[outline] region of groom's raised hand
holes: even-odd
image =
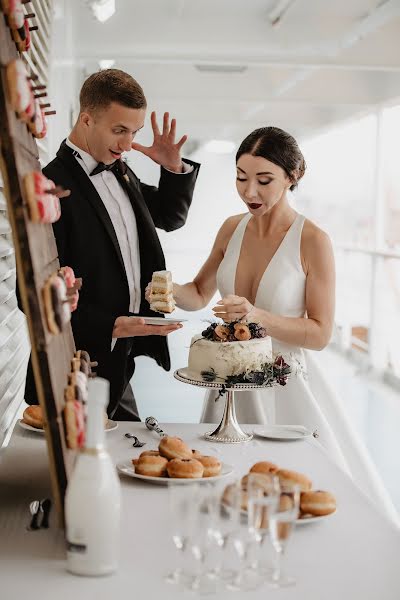
[[[166,169],[178,173],[182,173],[183,168],[180,151],[187,139],[187,135],[183,135],[177,143],[175,143],[176,127],[176,120],[172,119],[169,123],[169,112],[164,113],[163,122],[163,128],[161,133],[158,124],[154,110],[151,114],[151,123],[154,137],[152,146],[147,147],[132,141],[132,149],[141,152]]]

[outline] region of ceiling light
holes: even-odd
[[[205,144],[205,150],[208,152],[220,154],[225,154],[232,153],[236,149],[236,145],[234,142],[227,140],[211,140]]]
[[[89,5],[96,19],[103,23],[111,17],[115,12],[115,0],[91,0]]]
[[[113,59],[103,59],[98,61],[101,70],[108,69],[112,68],[114,66],[115,62],[115,60]]]

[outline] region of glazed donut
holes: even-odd
[[[167,473],[166,468],[168,463],[167,459],[159,455],[147,455],[143,456],[140,456],[138,461],[135,467],[135,473],[142,475],[156,477],[161,477],[166,476]]]
[[[132,459],[132,463],[135,467],[137,465],[140,459],[144,456],[160,456],[159,452],[155,450],[149,450],[141,453],[138,458],[136,458]]]
[[[336,511],[336,499],[332,493],[325,491],[317,490],[315,491],[302,492],[300,498],[300,509],[302,514],[309,514],[319,516],[327,515]]]
[[[71,316],[69,303],[66,296],[66,286],[63,278],[55,274],[50,277],[46,282],[43,288],[43,299],[46,318],[49,331],[54,334],[58,334],[69,321]]]
[[[279,469],[279,467],[275,464],[271,462],[265,461],[255,463],[251,468],[249,473],[275,474]]]
[[[171,478],[192,479],[196,478],[200,478],[203,476],[204,468],[202,464],[196,459],[190,458],[174,458],[168,462],[167,467],[168,476]]]
[[[164,436],[161,440],[159,444],[159,451],[161,456],[163,456],[169,460],[179,458],[189,459],[193,457],[192,451],[182,439],[177,437]]]
[[[47,132],[47,126],[46,119],[44,111],[41,107],[39,99],[35,99],[35,112],[33,118],[29,121],[28,125],[29,129],[34,137],[38,139],[44,138]]]
[[[35,428],[39,429],[43,429],[44,422],[42,409],[40,405],[31,405],[24,410],[23,417],[22,421],[27,424]]]
[[[312,482],[304,475],[294,471],[282,469],[279,469],[276,474],[278,476],[281,487],[284,491],[285,486],[289,486],[298,485],[301,491],[307,491],[311,490]]]
[[[34,171],[24,176],[24,182],[25,196],[29,211],[30,220],[35,223],[52,223],[58,220],[61,215],[61,210],[59,198],[50,192],[55,188],[54,182],[48,179],[39,171]]]
[[[28,76],[24,62],[20,59],[15,59],[8,64],[6,70],[10,102],[13,109],[21,120],[27,123],[33,118],[35,111],[34,95],[29,81]]]
[[[7,23],[10,29],[21,29],[24,25],[25,15],[22,4],[21,0],[1,0],[2,9],[4,14],[6,18]]]
[[[85,441],[85,424],[83,406],[79,401],[74,400],[72,401],[67,401],[63,412],[67,446],[71,449],[83,448]]]
[[[195,458],[204,466],[203,477],[212,477],[216,476],[220,474],[222,465],[220,461],[216,457],[212,456],[200,456]]]

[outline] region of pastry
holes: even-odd
[[[15,43],[19,52],[24,52],[29,50],[31,42],[30,27],[27,19],[25,19],[22,27],[18,29],[11,29],[12,36]]]
[[[33,118],[29,121],[28,125],[29,129],[35,138],[40,139],[44,138],[47,132],[47,127],[45,115],[44,111],[41,107],[39,99],[35,99],[35,112]]]
[[[188,459],[192,458],[192,451],[182,439],[178,437],[165,436],[161,440],[159,444],[159,450],[160,454],[169,460],[177,458],[181,458]]]
[[[43,288],[43,299],[46,318],[49,331],[54,334],[58,334],[69,321],[71,316],[70,307],[67,297],[66,292],[67,289],[63,278],[56,274],[53,274],[46,282]]]
[[[54,182],[48,179],[39,171],[34,171],[24,176],[24,182],[25,196],[29,211],[29,215],[32,222],[37,223],[53,223],[59,219],[61,215],[61,210],[59,198],[51,192],[55,187]]]
[[[253,465],[250,470],[250,473],[255,473],[272,474],[276,473],[279,469],[279,468],[276,464],[266,461],[262,461]]]
[[[285,487],[289,487],[294,485],[298,485],[301,491],[307,491],[311,490],[312,482],[304,475],[294,471],[283,469],[279,469],[276,473],[277,477],[278,476],[281,488],[284,492]]]
[[[25,14],[23,9],[23,5],[21,0],[1,0],[1,4],[3,12],[6,18],[7,23],[10,29],[20,29],[24,26]]]
[[[216,457],[212,456],[201,456],[196,458],[203,466],[204,470],[203,477],[212,477],[216,476],[220,474],[222,465],[220,461]]]
[[[161,477],[166,476],[166,468],[168,463],[167,459],[159,455],[146,455],[144,456],[140,456],[138,461],[135,467],[135,473],[142,475],[156,477]]]
[[[85,423],[83,406],[78,400],[66,401],[63,413],[67,446],[71,449],[83,448],[85,441]]]
[[[34,117],[35,110],[34,97],[24,62],[20,59],[15,59],[8,64],[6,70],[8,87],[10,100],[10,104],[21,120],[27,123]]]
[[[203,476],[204,468],[202,464],[196,459],[190,458],[174,458],[167,463],[167,470],[169,478],[180,478],[189,479],[200,478]]]
[[[79,390],[78,394],[79,398],[82,402],[87,402],[88,396],[88,379],[86,375],[83,371],[77,370],[73,370],[68,376],[68,384]],[[74,358],[72,362],[76,361]]]
[[[138,458],[136,458],[132,459],[132,463],[135,467],[136,466],[141,458],[145,456],[160,456],[159,452],[155,450],[149,450],[141,453]]]
[[[318,490],[314,491],[302,492],[300,498],[300,509],[302,514],[308,514],[316,516],[321,516],[333,513],[336,509],[336,499],[330,492]]]
[[[82,280],[76,278],[74,272],[72,268],[68,266],[64,266],[59,269],[58,274],[63,277],[67,287],[67,297],[70,303],[71,312],[75,311],[78,305],[79,295],[79,291],[82,285]]]
[[[150,309],[156,312],[165,313],[172,313],[175,308],[175,303],[173,297],[173,288],[171,272],[166,270],[162,271],[158,271],[153,273],[152,277],[150,299]]]
[[[39,429],[43,429],[44,422],[42,409],[40,405],[31,405],[24,410],[23,417],[22,421],[27,424],[35,428]]]
[[[203,456],[202,453],[195,449],[192,449],[192,458],[194,458],[198,459],[198,458]]]

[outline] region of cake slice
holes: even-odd
[[[175,304],[173,296],[173,289],[172,276],[170,271],[164,270],[166,271],[160,271],[154,272],[152,276],[150,300],[150,309],[156,312],[165,313],[172,313],[175,308]]]

